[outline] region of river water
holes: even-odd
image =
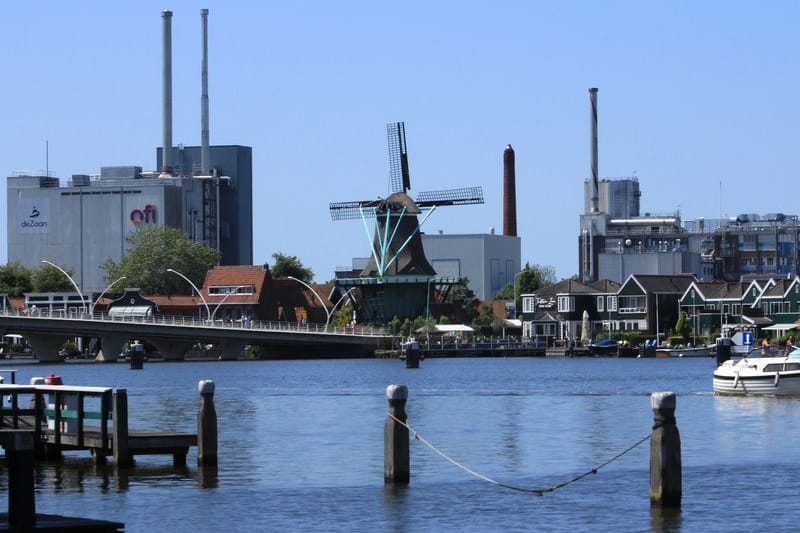
[[[408,370],[400,360],[378,359],[360,360],[146,363],[143,370],[130,370],[126,364],[19,365],[18,383],[27,383],[31,377],[59,373],[66,384],[127,388],[131,428],[194,432],[199,401],[198,380],[214,379],[219,431],[219,466],[215,469],[197,469],[195,449],[191,448],[186,469],[173,469],[170,456],[138,456],[135,468],[119,473],[112,465],[95,467],[87,452],[68,454],[63,462],[37,465],[37,512],[123,521],[128,532],[304,531],[393,532],[460,531],[796,531],[800,399],[715,397],[711,392],[712,358],[636,359],[453,358],[424,360],[419,369]],[[385,387],[396,382],[409,386],[408,421],[420,436],[447,456],[492,479],[520,487],[541,488],[567,481],[600,465],[651,433],[650,392],[671,390],[677,394],[676,416],[682,442],[683,504],[679,513],[652,511],[649,502],[649,440],[584,479],[542,496],[502,488],[467,474],[418,441],[411,441],[411,484],[404,488],[383,486],[383,428],[387,407]],[[1,469],[0,486],[7,490],[6,472]]]

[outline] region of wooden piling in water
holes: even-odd
[[[651,505],[670,508],[680,507],[682,494],[682,474],[680,438],[675,419],[676,395],[672,392],[656,392],[651,394],[651,404],[654,415],[654,424],[651,436],[650,459],[650,495]]]
[[[114,463],[119,467],[126,468],[133,466],[134,461],[129,449],[128,411],[127,400],[127,389],[116,389],[113,393],[112,419],[113,427],[112,447]]]
[[[3,436],[8,468],[8,521],[10,526],[20,531],[27,531],[32,529],[36,522],[34,479],[34,444],[33,433],[17,430],[8,430],[9,435]]]
[[[197,418],[197,456],[198,466],[217,466],[217,418],[213,398],[215,387],[213,380],[202,380],[198,383],[198,387],[201,397],[200,406]]]
[[[408,391],[406,385],[389,385],[386,389],[386,394],[389,405],[389,412],[384,427],[384,477],[385,483],[409,483],[410,477],[409,432],[405,425],[407,418],[404,408],[408,397]]]

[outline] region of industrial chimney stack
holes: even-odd
[[[516,209],[515,176],[515,152],[510,144],[505,147],[503,154],[504,179],[503,200],[503,234],[507,236],[517,236]]]
[[[172,175],[172,64],[171,25],[172,13],[169,9],[162,12],[163,24],[163,134],[162,175]]]
[[[591,124],[591,161],[592,183],[591,213],[595,213],[599,212],[598,203],[598,141],[597,124],[598,120],[597,113],[597,88],[590,88],[589,92],[591,108],[591,114],[590,118]]]
[[[202,91],[201,92],[201,175],[208,176],[210,172],[209,155],[209,108],[208,85],[208,28],[207,23],[208,9],[201,9],[202,49],[201,76]]]

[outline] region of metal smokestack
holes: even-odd
[[[597,108],[597,88],[590,88],[589,92],[591,108],[591,161],[592,183],[591,213],[598,213],[598,157]]]
[[[172,66],[171,25],[172,13],[169,9],[162,12],[163,26],[163,137],[162,160],[162,174],[172,175]]]
[[[509,236],[517,236],[516,211],[515,174],[515,152],[510,144],[505,147],[503,154],[504,177],[503,202],[503,234]]]
[[[201,9],[202,49],[201,76],[202,91],[201,94],[201,174],[205,176],[209,175],[210,170],[209,159],[209,109],[208,84],[208,28],[207,23],[208,9]]]

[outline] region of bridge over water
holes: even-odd
[[[359,357],[371,355],[388,333],[380,328],[338,328],[316,324],[301,325],[287,322],[252,321],[248,323],[199,320],[191,317],[167,315],[155,315],[148,317],[111,317],[105,313],[88,314],[78,309],[55,310],[50,314],[45,308],[30,316],[15,310],[0,310],[0,331],[4,334],[21,334],[27,339],[40,361],[60,361],[58,351],[67,339],[78,337],[92,337],[101,339],[101,349],[97,360],[115,361],[127,342],[134,339],[152,344],[165,359],[180,360],[197,343],[212,344],[221,349],[222,358],[235,359],[248,344],[262,346],[267,357]]]

